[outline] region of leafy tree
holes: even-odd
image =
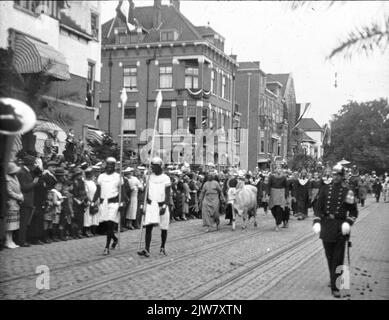
[[[387,10],[387,2],[382,4],[381,16],[383,23],[379,23],[372,21],[367,25],[360,26],[349,32],[347,36],[340,40],[339,44],[329,52],[327,58],[329,59],[342,54],[346,58],[351,58],[353,54],[359,54],[364,53],[368,55],[379,49],[383,54],[388,49],[389,41],[389,10]],[[307,8],[316,1],[292,1],[291,8],[294,10]],[[351,1],[326,1],[327,8],[331,8],[336,5],[345,5]]]
[[[331,130],[331,145],[324,144],[324,160],[333,164],[343,159],[343,158],[358,166],[361,171],[366,172],[370,172],[374,170],[381,174],[386,171],[389,171],[389,110],[388,99],[382,99],[360,103],[351,101],[347,104],[342,106],[342,108],[334,117]]]

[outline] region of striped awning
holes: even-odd
[[[91,142],[94,141],[99,142],[97,143],[102,143],[103,139],[104,132],[100,130],[91,128],[88,128],[87,133],[87,140]]]
[[[37,73],[41,72],[60,80],[70,80],[69,67],[63,54],[48,45],[24,35],[16,33],[15,38],[15,44],[14,65],[16,69],[20,74],[31,73]]]

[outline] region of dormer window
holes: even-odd
[[[177,31],[175,30],[163,30],[162,32],[161,30],[160,39],[162,41],[175,41],[177,40],[179,35]]]

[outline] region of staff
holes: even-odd
[[[159,91],[157,95],[155,103],[156,103],[156,109],[154,125],[154,129],[152,135],[152,140],[151,149],[148,166],[147,173],[146,187],[145,192],[144,199],[143,210],[145,210],[147,201],[148,193],[149,183],[151,168],[151,159],[153,156],[154,151],[155,135],[157,125],[159,109],[160,109],[163,99],[161,91]],[[140,231],[141,229],[140,236],[140,237],[138,245],[138,254],[142,253],[141,252],[140,248],[141,248],[142,237],[143,233],[143,223],[144,217],[142,217],[141,222]]]
[[[121,182],[122,176],[123,153],[123,131],[124,113],[125,105],[127,101],[127,95],[126,90],[124,87],[121,92],[120,100],[121,100],[121,115],[120,136],[120,161],[119,159],[120,165],[119,173],[120,177],[120,181]],[[120,236],[121,223],[120,208],[122,200],[122,183],[121,183],[120,183],[119,190],[119,212],[118,210],[119,215],[118,232],[118,247],[120,250],[120,243],[121,245]]]

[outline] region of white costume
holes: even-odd
[[[150,175],[149,182],[148,198],[152,203],[146,205],[146,212],[144,217],[144,221],[143,225],[158,224],[162,230],[168,230],[170,219],[170,214],[168,205],[164,214],[160,216],[159,212],[160,210],[158,203],[165,201],[165,188],[170,187],[171,183],[170,178],[166,174],[156,175],[153,173]]]
[[[101,188],[100,198],[104,200],[99,207],[99,213],[100,217],[99,222],[110,221],[114,222],[119,223],[119,202],[114,202],[108,203],[108,199],[111,199],[119,196],[120,183],[123,183],[123,181],[118,173],[115,172],[109,175],[105,173],[98,175],[97,183]]]

